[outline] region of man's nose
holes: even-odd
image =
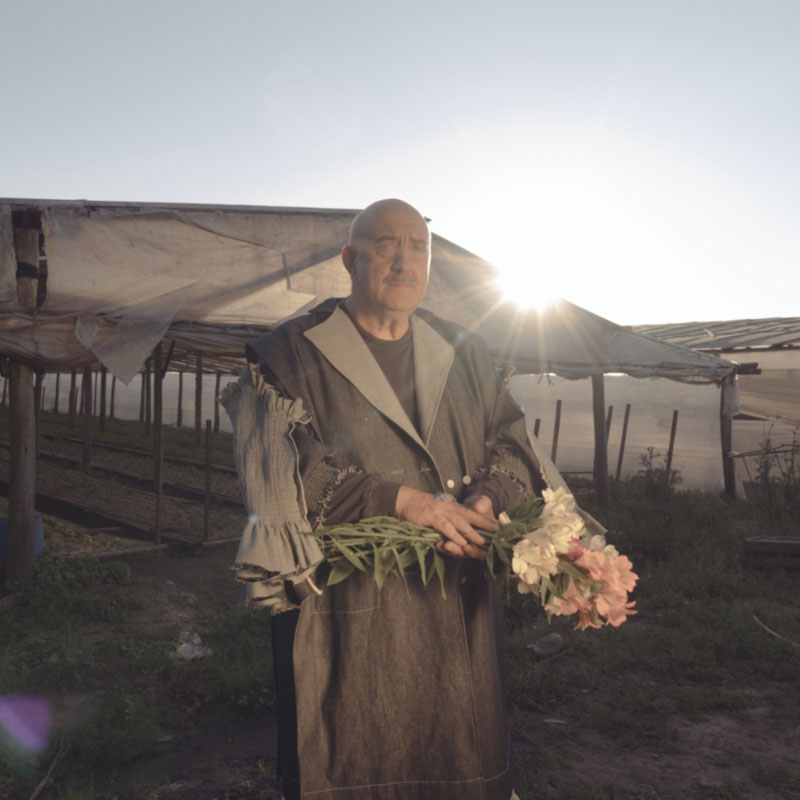
[[[392,265],[393,271],[401,273],[406,272],[411,272],[413,263],[413,251],[411,247],[399,242]]]

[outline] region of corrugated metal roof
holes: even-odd
[[[800,347],[800,317],[773,318],[702,322],[630,326],[633,331],[670,343],[705,351],[722,351],[756,349],[773,349],[795,347]]]

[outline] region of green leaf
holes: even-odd
[[[438,552],[434,550],[433,553],[435,571],[439,579],[442,597],[446,600],[446,593],[444,581],[444,569],[445,567],[443,558]]]
[[[367,571],[361,560],[361,557],[356,552],[352,550],[346,545],[340,541],[336,541],[336,545],[337,549],[353,566],[363,572]]]
[[[497,554],[500,559],[505,566],[509,567],[511,563],[508,553],[504,544],[501,542],[496,546]]]
[[[334,585],[344,580],[352,574],[355,570],[353,564],[345,560],[337,560],[333,564],[327,579],[327,585],[330,586]]]
[[[496,546],[494,541],[489,547],[487,551],[486,558],[486,563],[492,577],[497,577],[495,576],[494,567],[495,554]]]
[[[426,568],[426,559],[427,551],[424,545],[420,542],[414,542],[414,548],[420,569],[423,585],[427,585],[428,579]]]

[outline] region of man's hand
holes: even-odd
[[[492,515],[491,502],[488,497],[480,495],[469,498],[471,508],[454,501],[437,501],[433,495],[403,485],[398,492],[395,511],[397,518],[417,525],[430,527],[442,534],[445,540],[436,545],[439,550],[458,557],[486,558],[486,552],[479,547],[485,544],[484,539],[475,528],[494,532],[500,526]]]

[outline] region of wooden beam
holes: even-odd
[[[161,519],[163,507],[163,428],[162,424],[163,418],[163,392],[162,345],[160,341],[154,351],[153,357],[154,397],[154,444],[153,448],[154,460],[153,466],[154,470],[154,487],[156,498],[156,505],[154,527],[154,544],[158,546],[161,542]]]
[[[83,370],[82,388],[83,408],[83,444],[82,461],[84,469],[89,469],[91,462],[91,428],[92,416],[91,412],[92,404],[92,393],[91,389],[92,379],[92,367],[87,365]]]
[[[183,385],[183,371],[179,371],[178,376],[178,390],[177,413],[177,418],[176,427],[178,428],[182,427]]]
[[[615,479],[617,482],[620,480],[623,462],[626,439],[631,406],[631,404],[626,404],[621,437],[620,446]]]
[[[555,465],[556,461],[560,426],[561,416],[562,402],[559,398],[556,403],[556,410],[553,435],[550,458]]]
[[[100,384],[100,431],[105,432],[107,397],[107,368],[101,365]]]
[[[139,416],[139,422],[144,423],[145,405],[146,381],[144,372],[139,372],[140,380],[140,393]]]
[[[214,433],[219,433],[219,428],[220,417],[219,410],[219,398],[221,374],[217,372],[215,382],[214,405]]]
[[[42,370],[37,369],[35,372],[34,395],[35,421],[35,448],[36,456],[38,459],[39,445],[39,433],[41,412],[44,400],[43,379],[44,374]]]
[[[721,382],[720,409],[720,439],[721,443],[724,490],[726,498],[733,500],[736,496],[735,461],[731,456],[732,446],[732,418],[727,409],[728,394],[732,389],[737,376],[729,375]]]
[[[149,436],[151,432],[152,416],[152,358],[147,358],[145,365],[145,434]]]
[[[34,387],[34,370],[28,365],[12,360],[9,365],[9,523],[7,546],[6,570],[3,580],[5,586],[29,581],[34,572],[35,545],[36,435],[36,401]],[[15,254],[17,264],[16,279],[17,298],[22,310],[35,310],[38,285],[39,243],[39,216],[22,212],[12,212],[12,220]]]
[[[592,375],[594,431],[595,446],[593,474],[598,503],[603,507],[607,507],[610,503],[610,494],[608,478],[608,464],[605,413],[604,382],[604,375]]]
[[[203,541],[207,542],[209,538],[210,500],[211,476],[211,421],[207,420],[206,424],[205,439],[205,473],[204,496],[204,512]]]
[[[71,370],[70,386],[68,402],[69,423],[70,427],[74,427],[74,420],[76,409],[76,404],[77,398],[76,394],[77,390],[76,381],[76,369]]]
[[[199,350],[197,353],[196,371],[195,388],[195,433],[196,445],[199,447],[201,443],[202,406],[203,370],[203,354]]]
[[[668,449],[666,458],[665,473],[665,481],[667,486],[669,486],[671,481],[671,473],[677,424],[679,413],[678,409],[674,409],[673,412]]]
[[[34,371],[30,366],[11,360],[9,379],[9,437],[10,451],[9,474],[9,523],[5,580],[6,585],[28,581],[34,572],[35,543],[36,436],[34,406]]]

